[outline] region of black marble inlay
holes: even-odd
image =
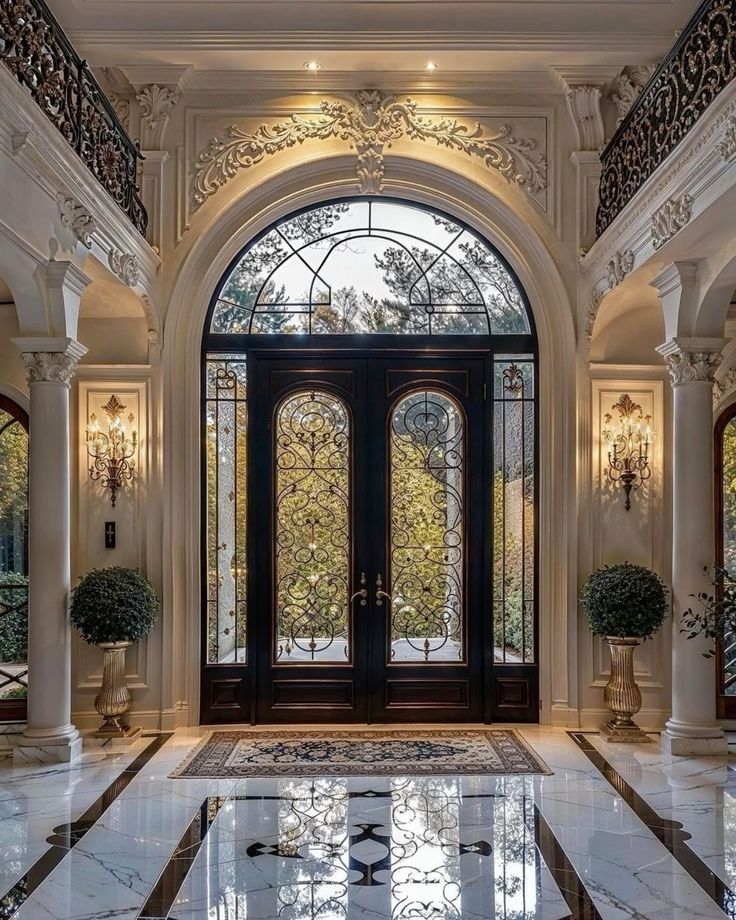
[[[133,779],[174,733],[158,734],[147,746],[120,774],[101,795],[76,821],[55,827],[52,835],[46,839],[51,846],[30,868],[0,900],[0,920],[9,920],[31,894],[38,888],[65,856],[85,835]]]
[[[539,850],[571,912],[570,916],[571,920],[601,920],[601,916],[594,904],[582,881],[553,832],[535,804],[534,816],[535,841]]]
[[[657,813],[627,782],[582,732],[567,732],[571,738],[657,839],[661,842],[677,861],[727,916],[736,919],[736,895],[685,842],[692,838],[680,822],[665,818]]]
[[[155,920],[166,917],[207,834],[220,809],[227,799],[222,797],[208,797],[203,802],[179,841],[139,914],[139,920]]]

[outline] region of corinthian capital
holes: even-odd
[[[20,357],[26,369],[29,385],[40,382],[48,382],[57,383],[68,387],[75,372],[79,360],[88,350],[75,340],[67,338],[39,338],[20,338],[12,340],[20,352]]]
[[[723,358],[721,350],[725,344],[725,339],[684,339],[676,338],[656,349],[664,358],[670,378],[673,387],[689,383],[705,382],[713,385],[715,378],[715,373]]]

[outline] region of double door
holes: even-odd
[[[489,721],[493,710],[493,663],[490,507],[492,478],[487,380],[491,363],[487,354],[467,353],[436,356],[419,352],[360,355],[310,351],[273,354],[263,350],[248,354],[248,634],[246,663],[203,670],[203,721],[252,721],[262,723]],[[228,706],[209,705],[217,696],[216,679],[225,689]],[[529,718],[528,712],[508,712],[508,718]]]

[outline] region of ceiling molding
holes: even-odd
[[[347,31],[283,31],[279,32],[233,31],[87,30],[69,29],[69,38],[75,46],[85,52],[96,47],[143,50],[176,51],[215,51],[220,50],[243,51],[274,50],[325,51],[418,51],[457,50],[558,52],[627,52],[630,58],[640,54],[652,54],[655,49],[666,49],[673,43],[671,34],[647,34],[624,32],[497,32]]]
[[[186,85],[187,92],[225,93],[230,92],[271,92],[316,93],[343,92],[346,87],[361,88],[373,88],[402,93],[444,94],[481,92],[562,94],[562,87],[548,70],[523,71],[471,72],[460,71],[436,73],[429,77],[424,73],[372,71],[323,71],[316,75],[305,74],[301,71],[192,70],[187,74]],[[135,69],[140,82],[156,82],[153,76],[145,76],[148,65],[142,64]],[[127,75],[133,68],[122,67]],[[154,64],[150,72],[157,70]]]

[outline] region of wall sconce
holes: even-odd
[[[128,436],[121,416],[125,408],[114,393],[103,407],[108,417],[107,432],[101,430],[96,415],[92,412],[87,429],[87,449],[90,460],[89,475],[93,481],[100,481],[103,487],[110,490],[111,504],[115,507],[117,493],[125,481],[131,480],[134,472],[134,456],[137,445],[137,434],[134,429]],[[128,423],[132,424],[134,417],[132,413],[128,415]]]
[[[618,421],[615,423],[611,414],[605,414],[602,435],[603,439],[608,445],[608,475],[611,482],[621,482],[625,495],[625,510],[629,510],[631,506],[630,493],[640,487],[651,475],[649,463],[649,450],[654,438],[651,423],[651,416],[643,414],[642,407],[633,401],[628,394],[623,394],[612,409],[618,412]]]

